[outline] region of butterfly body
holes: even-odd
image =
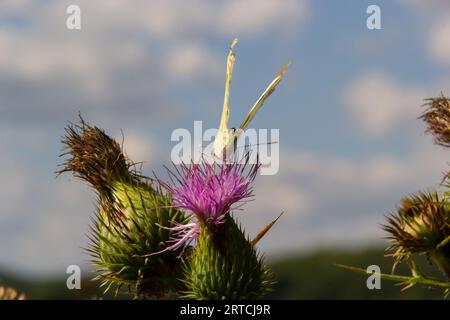
[[[223,130],[219,130],[214,142],[213,148],[213,152],[216,157],[223,159],[228,158],[227,155],[231,155],[236,151],[237,141],[240,135],[239,130],[235,128],[231,128],[229,129],[227,128]]]

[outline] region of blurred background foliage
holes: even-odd
[[[334,263],[343,263],[363,267],[375,264],[379,266],[382,272],[389,273],[392,267],[392,260],[384,258],[384,250],[376,247],[363,250],[354,251],[346,250],[333,250],[327,249],[315,251],[302,255],[292,254],[283,258],[274,259],[269,262],[278,280],[273,292],[268,295],[266,299],[443,299],[442,291],[434,288],[416,287],[400,292],[401,288],[393,283],[381,280],[381,290],[368,290],[366,284],[367,276],[355,273],[336,267]],[[65,278],[51,278],[35,281],[10,271],[0,269],[1,284],[7,284],[26,294],[28,299],[114,299],[126,298],[127,296],[120,296],[115,297],[111,294],[103,296],[96,283],[87,279],[82,280],[82,290],[67,290]],[[425,273],[438,277],[435,270],[426,259],[419,259],[418,264]],[[397,273],[409,275],[406,266],[400,266]]]

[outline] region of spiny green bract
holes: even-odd
[[[158,226],[169,226],[172,221],[184,222],[184,214],[171,208],[167,208],[170,204],[170,199],[152,191],[150,187],[135,186],[117,181],[111,187],[115,202],[101,201],[95,225],[92,229],[92,242],[89,250],[96,259],[93,263],[101,268],[97,271],[101,272],[97,278],[102,280],[107,289],[112,285],[129,285],[134,288],[137,297],[163,297],[171,291],[179,290],[181,284],[177,279],[181,277],[180,252],[167,251],[159,254],[145,257],[145,255],[161,251],[167,246],[166,242],[172,238],[171,232]],[[111,212],[115,212],[112,216],[119,216],[119,219],[111,219]]]
[[[450,279],[450,208],[446,198],[441,198],[437,192],[421,192],[416,195],[404,198],[401,205],[397,210],[397,214],[388,217],[389,224],[383,227],[389,233],[393,244],[387,249],[389,255],[393,256],[396,261],[394,266],[402,261],[411,261],[413,254],[425,254],[432,259],[447,278]]]
[[[388,217],[388,224],[384,228],[391,236],[392,244],[389,250],[396,259],[401,260],[408,259],[411,254],[416,253],[426,253],[432,255],[446,253],[450,250],[450,246],[447,240],[450,235],[450,208],[448,202],[437,194],[434,190],[433,192],[422,192],[403,199],[401,205],[397,209],[397,213]]]
[[[217,300],[230,299],[258,299],[268,292],[273,282],[271,274],[265,265],[262,257],[258,255],[254,247],[233,219],[229,215],[225,222],[219,226],[221,230],[210,230],[208,226],[203,226],[200,234],[195,252],[186,266],[185,271],[184,283],[188,289],[183,297],[190,299],[213,299]]]

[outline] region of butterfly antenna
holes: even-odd
[[[253,147],[263,145],[269,145],[278,144],[278,141],[273,141],[264,143],[249,144],[242,146],[237,147],[236,149],[245,148]]]

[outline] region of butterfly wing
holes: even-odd
[[[235,55],[233,51],[234,46],[237,44],[238,39],[234,39],[230,47],[230,50],[227,58],[226,77],[225,90],[223,108],[217,135],[214,142],[214,154],[219,157],[227,147],[230,139],[227,124],[228,126],[229,115],[230,117],[229,102],[230,88],[233,71],[235,60]]]
[[[250,110],[243,122],[241,123],[240,128],[241,130],[245,130],[248,126],[254,117],[255,115],[262,106],[267,98],[273,93],[280,82],[285,72],[289,66],[291,62],[288,62],[288,63],[284,65],[280,71],[274,79],[269,85],[266,89],[261,95]]]

